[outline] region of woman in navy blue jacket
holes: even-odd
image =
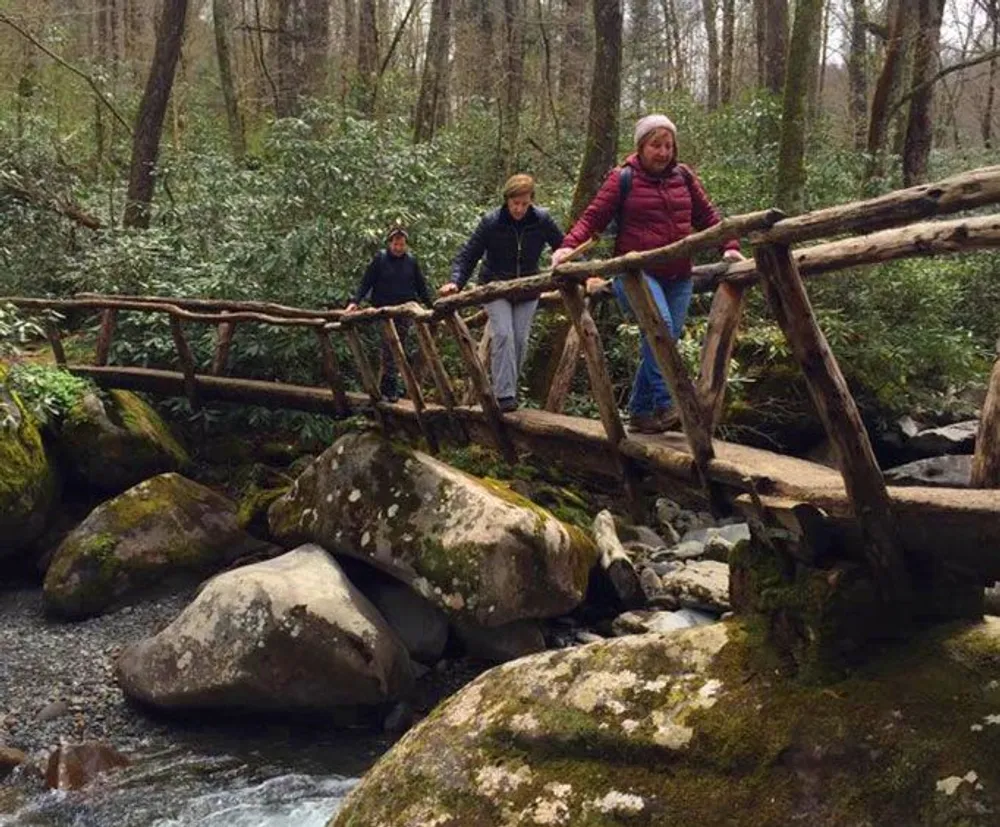
[[[548,212],[533,203],[535,187],[534,178],[520,173],[509,178],[503,189],[504,204],[484,216],[453,262],[451,280],[438,289],[443,297],[461,290],[469,280],[477,264],[483,258],[479,276],[480,283],[519,278],[536,273],[541,254],[546,244],[553,250],[558,249],[563,242],[563,233]],[[498,299],[485,304],[491,327],[491,372],[494,392],[501,410],[507,412],[517,409],[517,380],[525,358],[532,320],[537,307],[537,299],[514,303],[505,299]]]

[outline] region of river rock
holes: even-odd
[[[448,640],[448,619],[437,607],[405,585],[389,578],[374,580],[360,588],[401,640],[412,658],[418,662],[430,666],[434,665],[441,658]]]
[[[80,743],[63,743],[50,754],[44,779],[49,788],[63,790],[77,790],[87,785],[102,773],[129,765],[130,761],[108,743],[99,741],[88,741]]]
[[[631,634],[666,633],[716,622],[717,616],[691,609],[682,609],[675,611],[635,610],[623,613],[614,619],[611,626],[613,633],[618,636]]]
[[[358,706],[375,706],[400,699],[412,689],[413,677],[406,649],[372,604],[353,586],[330,555],[320,547],[310,543],[271,560],[226,572],[209,581],[191,604],[164,631],[124,650],[117,664],[117,679],[128,698],[166,710],[195,709],[223,709],[235,711],[330,712]]]
[[[24,752],[18,749],[0,745],[0,782],[17,767],[27,761],[28,757]]]
[[[730,609],[729,592],[729,565],[711,560],[687,561],[659,579],[664,592],[675,597],[682,606],[711,611],[720,614]]]
[[[844,825],[994,825],[1000,808],[1000,762],[996,762],[996,720],[1000,697],[996,668],[1000,658],[1000,620],[917,635],[891,656],[868,665],[864,671],[831,686],[808,686],[760,665],[751,637],[734,621],[666,634],[634,636],[536,655],[488,671],[451,698],[409,732],[365,775],[327,827],[464,827],[558,825],[725,825],[840,827]]]
[[[7,368],[0,364],[0,539],[0,559],[23,552],[43,533],[56,495],[56,480],[37,427],[17,396],[4,383]]]
[[[456,634],[463,646],[467,655],[471,657],[498,663],[512,660],[542,651],[547,648],[543,632],[537,621],[529,620],[520,620],[497,627],[485,627],[475,623],[458,621],[454,623]]]
[[[243,556],[260,553],[272,548],[242,531],[238,525],[235,504],[207,488],[171,472],[145,481],[95,508],[60,544],[45,575],[44,601],[47,611],[66,619],[79,619],[95,615],[135,598],[150,588],[195,581],[224,567]]]
[[[119,493],[144,480],[161,473],[183,470],[189,462],[188,456],[156,411],[134,393],[123,390],[110,390],[102,398],[93,392],[85,394],[55,430],[55,448],[69,476],[88,489],[113,494]]]
[[[932,457],[949,454],[973,454],[978,425],[978,420],[969,420],[929,429],[921,430],[909,437],[906,443],[906,447],[910,454],[925,457]]]
[[[884,472],[886,483],[893,485],[906,485],[967,488],[970,484],[973,457],[969,455],[948,455],[918,460],[891,468]]]
[[[499,484],[474,478],[422,453],[392,443],[372,433],[344,435],[303,472],[290,491],[271,506],[269,517],[272,536],[287,545],[313,541],[333,552],[362,559],[410,585],[451,617],[496,627],[519,619],[554,617],[569,612],[582,602],[597,552],[586,533],[560,522],[545,510]]]

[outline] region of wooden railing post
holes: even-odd
[[[709,315],[707,329],[702,349],[699,377],[697,383],[697,392],[710,434],[714,434],[722,415],[731,360],[737,332],[745,303],[746,287],[742,285],[732,285],[722,282],[718,287],[714,295]]]
[[[648,342],[663,376],[669,387],[674,404],[679,413],[684,433],[691,449],[695,464],[707,493],[711,494],[709,482],[708,465],[714,456],[709,429],[695,390],[667,324],[660,314],[655,301],[640,271],[631,271],[623,277],[623,284],[631,308]]]
[[[346,395],[338,360],[327,331],[321,327],[314,328],[320,352],[323,376],[332,393],[337,416],[345,417],[350,415],[350,403]]]
[[[451,423],[455,431],[455,435],[463,444],[469,442],[469,436],[464,424],[455,415],[455,408],[457,403],[450,379],[446,371],[435,341],[434,334],[430,324],[421,320],[415,320],[414,325],[418,343],[425,362],[429,366],[433,380],[442,404],[448,412]]]
[[[354,327],[343,322],[330,327],[341,329],[351,351],[360,375],[363,387],[369,396],[377,422],[387,434],[388,432],[387,422],[381,409],[382,398],[375,374],[365,354],[363,346],[357,331]]]
[[[401,374],[407,390],[407,394],[413,406],[418,425],[432,453],[437,453],[439,449],[436,437],[424,414],[426,407],[422,391],[407,356],[395,322],[392,318],[386,318],[382,322],[383,333],[390,350],[397,369]],[[390,366],[386,365],[384,369],[389,370]]]
[[[500,411],[484,366],[476,352],[476,346],[466,325],[455,311],[447,313],[444,317],[455,338],[470,378],[476,390],[485,419],[492,433],[498,449],[509,464],[517,463],[517,454],[504,425],[502,415]]]
[[[202,406],[197,391],[197,384],[194,358],[183,332],[181,319],[171,313],[169,317],[171,331],[178,354],[184,378],[185,393],[193,412],[199,412]]]
[[[65,367],[67,363],[66,357],[58,327],[54,321],[47,319],[44,325],[46,335],[52,349],[54,358],[58,366]]]
[[[99,366],[103,366],[107,365],[110,351],[110,347],[115,327],[117,310],[111,308],[106,308],[101,311],[101,317],[100,326],[96,343],[95,354],[95,365]]]
[[[975,488],[1000,488],[1000,340],[997,344],[998,356],[994,363],[987,395],[982,408],[976,441],[971,478],[971,486]]]
[[[621,444],[627,437],[615,402],[613,386],[604,356],[597,327],[585,302],[582,288],[574,283],[567,283],[560,288],[565,306],[576,331],[586,360],[591,387],[614,460],[622,477],[630,509],[635,518],[642,519],[641,498],[636,473],[630,460],[621,453]]]
[[[225,374],[228,358],[235,329],[235,322],[222,322],[217,325],[216,332],[216,346],[211,369],[211,374],[217,376]]]
[[[761,244],[753,250],[757,266],[763,277],[767,300],[802,369],[813,402],[837,453],[847,495],[865,540],[865,555],[882,600],[908,615],[912,611],[911,598],[912,586],[898,540],[896,523],[888,493],[859,412],[840,369],[816,320],[797,266],[788,246],[783,244]]]

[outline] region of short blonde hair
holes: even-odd
[[[524,195],[529,195],[534,196],[535,190],[535,182],[533,176],[526,174],[515,174],[508,179],[504,185],[503,192],[503,196],[504,200]]]

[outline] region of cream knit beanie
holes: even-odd
[[[636,124],[634,132],[635,147],[638,148],[646,137],[655,130],[661,128],[666,128],[671,132],[676,140],[676,128],[673,122],[666,116],[662,114],[650,114],[640,119]]]

